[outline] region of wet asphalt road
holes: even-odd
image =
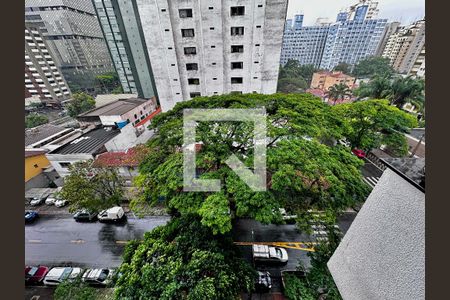
[[[69,216],[52,217],[48,216],[43,216],[34,223],[25,225],[25,263],[32,265],[42,264],[50,266],[61,265],[70,265],[84,267],[116,267],[120,265],[125,241],[133,239],[140,239],[145,232],[149,231],[158,226],[166,223],[169,219],[169,217],[160,216],[156,217],[148,217],[141,219],[129,218],[122,224],[107,224],[98,222],[88,223],[77,223]]]

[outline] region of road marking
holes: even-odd
[[[72,240],[69,242],[77,244],[81,244],[85,243],[85,241],[81,239],[77,239],[79,240]]]
[[[40,243],[43,241],[39,240],[28,240],[29,243]]]
[[[377,183],[378,183],[379,177],[363,177],[363,181],[367,184],[373,188],[374,188]]]
[[[126,244],[129,242],[127,241],[122,240],[118,240],[114,242],[117,244]]]
[[[313,252],[315,251],[313,247],[313,246],[318,243],[314,242],[234,242],[234,244],[242,246],[249,246],[254,244],[261,245],[276,246],[280,247],[306,251]]]

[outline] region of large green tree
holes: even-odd
[[[154,118],[152,126],[156,131],[155,137],[149,142],[150,154],[141,166],[136,182],[141,191],[141,196],[133,201],[133,206],[142,201],[153,203],[164,201],[169,208],[182,213],[195,213],[201,216],[202,224],[209,226],[215,233],[224,233],[230,231],[232,218],[248,216],[265,223],[279,221],[281,217],[277,212],[280,207],[297,212],[310,209],[327,209],[337,212],[365,199],[367,191],[359,170],[361,163],[348,149],[330,146],[334,140],[342,137],[347,125],[335,115],[331,107],[319,99],[307,94],[289,95],[264,95],[248,94],[246,95],[229,95],[209,97],[199,97],[194,100],[180,103],[170,111]],[[253,167],[252,128],[249,124],[236,122],[220,122],[200,123],[197,128],[197,141],[204,143],[197,155],[197,167],[201,178],[209,178],[220,179],[222,183],[222,192],[183,192],[183,155],[180,149],[183,143],[182,130],[184,108],[255,108],[265,106],[267,113],[267,166],[268,188],[267,192],[254,192],[224,163],[232,153],[249,167]]]
[[[403,133],[407,132],[408,128],[413,128],[417,126],[417,121],[415,117],[389,104],[388,100],[366,100],[337,106],[333,106],[334,111],[349,125],[345,127],[346,131],[344,135],[353,147],[369,150],[378,147],[383,144],[390,146],[393,152],[400,156],[405,155],[405,149],[406,139]]]
[[[391,84],[387,98],[390,100],[391,104],[395,105],[400,108],[406,103],[410,103],[417,107],[417,108],[422,109],[424,105],[425,98],[424,94],[425,90],[425,83],[423,79],[419,79],[409,76],[407,77],[398,77],[393,80]]]
[[[129,243],[125,251],[120,269],[121,275],[116,284],[116,299],[150,299],[172,300],[185,299],[199,300],[210,299],[239,299],[239,293],[252,291],[256,274],[248,263],[243,260],[233,243],[230,235],[214,235],[210,229],[202,225],[197,215],[185,215],[170,221],[167,225],[159,227],[145,234],[142,241]]]
[[[358,62],[355,66],[353,70],[353,75],[359,78],[368,77],[372,77],[377,75],[384,76],[391,76],[394,72],[393,68],[390,66],[390,62],[388,58],[378,57],[369,57]]]
[[[68,112],[71,117],[75,117],[80,114],[94,108],[95,106],[95,100],[89,95],[85,93],[76,93],[72,95],[72,99],[67,106],[67,108]]]
[[[280,66],[278,82],[277,91],[284,93],[298,93],[302,92],[307,88],[308,88],[312,79],[313,73],[318,70],[312,65],[302,65],[296,60],[289,60],[284,66]]]
[[[87,209],[93,211],[99,211],[120,204],[124,193],[123,188],[124,183],[122,178],[118,173],[116,169],[103,167],[94,169],[92,160],[87,160],[74,163],[69,168],[70,174],[65,177],[62,189],[58,195],[69,202],[71,211],[79,209]]]
[[[104,74],[98,75],[95,77],[95,81],[96,85],[100,88],[101,92],[106,93],[110,93],[114,91],[119,91],[121,86],[119,78],[117,73],[115,72],[110,72]]]
[[[32,113],[25,117],[25,127],[27,128],[31,128],[44,124],[48,123],[48,117],[44,115],[35,113]]]
[[[340,71],[344,73],[345,74],[349,74],[350,72],[351,66],[348,64],[344,62],[342,62],[340,63],[333,68],[334,71]]]

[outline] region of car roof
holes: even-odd
[[[106,269],[89,269],[84,273],[83,277],[87,279],[94,279],[98,278],[100,274],[101,274],[103,270],[108,270]]]
[[[110,208],[106,211],[109,213],[117,213],[122,210],[123,210],[122,207],[118,206]]]
[[[54,277],[58,278],[62,276],[65,272],[70,271],[72,271],[72,268],[70,267],[54,267],[47,273],[47,277]]]

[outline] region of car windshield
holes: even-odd
[[[64,269],[64,270],[61,276],[60,275],[60,280],[64,280],[65,279],[69,276],[72,271],[72,268],[68,268]]]
[[[33,267],[28,271],[28,275],[30,276],[34,276],[36,273],[38,269],[37,267]]]
[[[109,273],[109,270],[105,269],[103,269],[99,275],[98,278],[98,280],[104,282],[102,281],[106,280],[107,277]]]

